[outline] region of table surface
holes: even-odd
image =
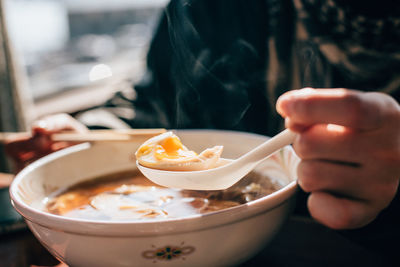
[[[355,243],[350,241],[337,232],[327,228],[315,222],[311,219],[307,217],[294,215],[289,218],[275,238],[258,254],[248,261],[240,265],[240,267],[269,266],[306,266],[311,267],[315,266],[322,267],[333,266],[337,267],[356,266],[370,267],[383,266],[389,266],[378,253],[367,249]],[[41,266],[55,266],[60,263],[49,254],[28,229],[24,229],[0,235],[0,267],[18,267]]]

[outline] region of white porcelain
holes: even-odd
[[[249,203],[217,212],[178,219],[161,220],[153,222],[109,222],[67,218],[42,211],[44,198],[56,190],[94,177],[136,168],[134,154],[140,143],[116,142],[102,143],[85,143],[56,152],[33,163],[19,173],[10,187],[10,194],[14,207],[25,219],[32,232],[55,257],[73,267],[132,266],[229,266],[239,264],[257,253],[277,232],[291,210],[296,189],[296,169],[299,160],[290,147],[284,148],[256,167],[258,171],[262,171],[286,184],[285,187],[269,195]],[[224,145],[223,157],[236,158],[265,141],[267,137],[242,132],[203,130],[178,130],[177,135],[192,149],[198,152],[215,145]]]
[[[221,190],[229,188],[240,180],[257,166],[261,162],[265,160],[269,156],[283,147],[292,144],[295,138],[296,134],[286,128],[285,130],[237,158],[221,158],[219,162],[225,162],[222,166],[205,170],[197,171],[172,171],[150,168],[140,165],[138,161],[136,161],[137,166],[143,175],[155,183],[167,187],[178,188],[192,190]]]

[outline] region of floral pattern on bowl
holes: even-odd
[[[195,251],[195,247],[191,246],[184,246],[185,242],[182,242],[179,246],[173,245],[168,245],[161,247],[157,247],[154,245],[151,246],[155,249],[143,251],[142,256],[146,259],[148,259],[153,260],[153,264],[157,262],[157,260],[164,261],[168,261],[176,259],[180,259],[185,260],[185,256],[191,254]]]

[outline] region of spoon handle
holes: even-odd
[[[288,145],[292,144],[297,134],[287,129],[286,129],[281,132],[260,145],[244,155],[238,160],[245,161],[251,163],[257,163],[265,159],[275,152],[284,147]]]

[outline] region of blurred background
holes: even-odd
[[[29,120],[51,113],[60,112],[74,112],[101,103],[115,91],[127,86],[139,79],[143,71],[148,45],[161,13],[169,0],[27,0],[3,0],[3,11],[8,32],[9,39],[14,51],[13,58],[17,65],[21,67],[17,73],[23,91],[30,98],[33,105],[29,112],[31,115]]]
[[[0,0],[0,132],[28,131],[33,120],[46,115],[61,112],[74,113],[101,104],[108,99],[117,91],[129,87],[140,79],[145,68],[145,59],[149,44],[164,8],[169,0]],[[10,173],[12,167],[4,153],[4,148],[0,142],[0,173]]]

